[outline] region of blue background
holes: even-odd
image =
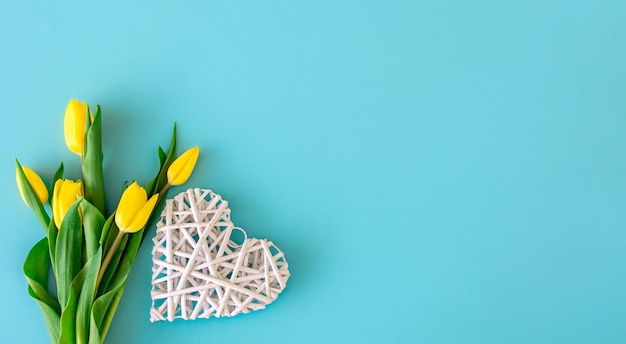
[[[160,343],[183,342],[238,343],[625,343],[626,327],[626,3],[622,1],[344,1],[299,1],[152,2],[140,4],[118,1],[0,3],[0,135],[3,235],[0,327],[4,342],[44,343],[49,339],[38,306],[28,297],[21,265],[30,247],[43,235],[36,219],[20,199],[15,184],[14,156],[49,179],[62,159],[70,177],[79,178],[79,160],[65,148],[62,123],[65,106],[71,97],[103,105],[105,166],[110,207],[116,205],[123,182],[134,178],[145,185],[157,167],[156,146],[167,146],[173,121],[179,124],[180,151],[197,144],[202,150],[196,172],[186,186],[211,188],[230,201],[234,221],[252,236],[270,238],[284,251],[293,274],[283,295],[265,310],[235,318],[149,323],[151,246],[142,247],[108,338],[110,343]]]

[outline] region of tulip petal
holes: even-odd
[[[69,150],[77,154],[82,155],[84,147],[84,141],[88,107],[86,103],[71,99],[66,108],[64,120],[64,132],[66,144],[68,146]]]
[[[38,197],[42,204],[46,203],[48,199],[48,192],[46,187],[43,181],[38,174],[29,168],[24,166],[22,166],[23,171],[26,176],[28,181]],[[22,198],[27,205],[29,204],[26,201],[20,178],[19,170],[16,168],[16,179],[19,191]]]
[[[55,183],[52,206],[55,225],[59,228],[66,213],[77,200],[78,198],[83,196],[83,190],[82,181],[62,180],[58,179]]]
[[[77,182],[70,180],[65,180],[62,186],[61,195],[60,194],[62,218],[76,201],[78,196],[83,197],[82,186],[82,181],[78,180]]]
[[[120,200],[116,213],[115,220],[118,227],[121,230],[128,228],[135,218],[137,213],[140,211],[142,206],[146,203],[147,199],[146,191],[135,182],[134,182],[125,190]]]
[[[155,206],[158,199],[158,194],[155,194],[144,204],[140,211],[136,214],[135,218],[128,228],[126,228],[126,232],[133,233],[137,232],[139,230],[144,227],[147,221]]]
[[[18,186],[21,186],[23,193],[23,199],[29,208],[34,212],[41,224],[43,228],[45,233],[47,233],[51,222],[48,214],[40,200],[39,197],[29,181],[22,167],[17,158],[15,160],[17,171]]]
[[[199,147],[196,146],[190,149],[185,152],[171,164],[169,168],[167,173],[168,181],[171,185],[180,185],[186,182],[190,176],[194,168],[198,158],[199,152]]]

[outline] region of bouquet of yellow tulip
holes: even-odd
[[[66,143],[69,149],[80,156],[83,180],[64,180],[64,168],[61,162],[48,187],[37,173],[17,162],[16,176],[18,188],[25,203],[33,210],[44,230],[45,236],[32,247],[25,260],[24,271],[28,284],[28,293],[40,306],[53,343],[103,343],[120,300],[132,265],[148,228],[158,215],[157,210],[164,200],[169,187],[182,184],[189,178],[199,155],[198,147],[191,148],[176,159],[176,137],[175,126],[168,152],[159,147],[158,154],[160,165],[155,177],[143,188],[135,182],[125,187],[116,210],[111,213],[107,212],[102,164],[101,110],[98,105],[94,117],[86,103],[71,100],[66,110],[64,125]],[[53,273],[55,288],[49,285],[49,273]]]

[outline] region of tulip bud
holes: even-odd
[[[168,183],[175,186],[185,183],[190,176],[194,168],[198,158],[199,152],[199,147],[193,147],[185,152],[174,161],[172,163],[169,167],[167,173]]]
[[[69,150],[76,154],[83,155],[88,106],[87,103],[72,99],[67,106],[65,113],[64,124],[64,130],[66,145],[68,146]]]
[[[146,190],[135,182],[134,182],[125,190],[120,200],[117,210],[116,209],[115,221],[120,231],[126,233],[135,233],[145,226],[155,206],[158,199],[158,194],[153,195],[148,201]]]
[[[66,213],[73,204],[77,201],[78,197],[82,197],[84,195],[83,190],[83,185],[81,180],[74,181],[70,180],[62,180],[60,179],[55,182],[52,203],[52,210],[54,222],[57,228],[60,228],[63,219]]]
[[[48,199],[48,191],[44,183],[38,174],[29,168],[24,166],[22,168],[27,179],[33,189],[37,195],[42,204],[46,203]],[[16,170],[16,178],[19,191],[22,198],[28,206],[24,193],[19,172],[19,166]]]

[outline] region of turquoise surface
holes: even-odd
[[[3,2],[0,6],[0,163],[3,246],[0,325],[3,343],[44,343],[49,340],[39,309],[27,294],[21,264],[30,247],[43,235],[40,227],[17,193],[13,156],[49,179],[61,159],[66,163],[70,177],[79,177],[79,160],[64,147],[62,118],[70,97],[103,105],[105,165],[109,203],[115,206],[124,180],[147,182],[157,168],[156,145],[168,146],[173,121],[178,123],[181,150],[198,144],[202,150],[196,172],[186,186],[211,188],[229,201],[235,223],[255,237],[272,239],[285,253],[292,272],[286,291],[266,310],[233,318],[149,323],[151,246],[142,247],[107,341],[113,343],[626,343],[626,1],[307,1],[125,2],[121,1]]]

